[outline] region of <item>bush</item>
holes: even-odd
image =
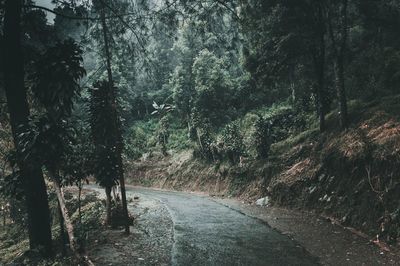
[[[132,127],[129,132],[125,142],[125,150],[124,152],[128,159],[138,159],[145,151],[147,144],[147,140],[146,135],[143,129],[139,127]]]
[[[243,137],[240,132],[239,127],[237,123],[233,123],[229,124],[223,129],[222,133],[222,137],[223,153],[226,155],[230,162],[234,163],[238,163],[240,156],[244,155],[245,148],[243,144]]]
[[[214,160],[213,149],[213,143],[214,141],[208,128],[198,128],[196,129],[197,141],[197,147],[194,151],[194,156],[198,157],[202,157],[204,159],[210,160]]]
[[[271,125],[271,121],[259,115],[258,119],[255,121],[254,125],[253,140],[257,155],[257,157],[262,158],[268,158],[269,153],[271,144],[272,144]]]
[[[268,116],[264,117],[270,121],[271,129],[271,137],[274,142],[282,141],[290,136],[295,133],[302,131],[306,127],[306,123],[303,115],[298,113],[292,108],[288,107],[290,108],[285,108],[279,109],[274,112]]]

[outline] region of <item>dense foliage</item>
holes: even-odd
[[[273,145],[308,130],[324,132],[338,125],[344,131],[353,120],[347,106],[350,100],[367,100],[400,94],[400,2],[383,0],[238,0],[198,1],[192,0],[158,1],[124,0],[54,1],[54,22],[47,21],[46,9],[35,5],[35,1],[0,0],[0,107],[0,204],[7,207],[12,220],[21,222],[28,216],[27,226],[32,248],[42,245],[51,246],[50,229],[47,225],[48,239],[41,243],[39,233],[33,234],[43,220],[49,220],[47,188],[45,181],[48,176],[54,176],[64,185],[79,185],[93,175],[111,198],[111,188],[124,181],[124,164],[159,153],[165,157],[184,150],[190,150],[195,158],[211,164],[223,162],[238,166],[244,157],[269,161]],[[27,201],[22,212],[15,212],[21,206],[23,197]],[[41,205],[34,205],[37,194],[41,197]],[[36,216],[34,208],[45,210]],[[330,112],[335,119],[326,119]]]

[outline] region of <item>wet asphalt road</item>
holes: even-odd
[[[295,242],[274,230],[264,223],[260,221],[242,214],[215,202],[211,198],[180,192],[171,192],[140,188],[127,188],[128,197],[135,195],[160,200],[168,209],[174,223],[174,242],[172,250],[172,265],[273,265],[318,265],[317,261]]]

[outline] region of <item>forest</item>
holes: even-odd
[[[331,217],[340,225],[357,229],[370,237],[379,249],[396,250],[400,227],[400,0],[42,0],[0,0],[0,265],[106,265],[91,252],[95,234],[117,228],[125,235],[134,235],[141,217],[132,206],[136,202],[131,193],[132,185],[181,191],[201,191],[217,197],[233,197],[253,204],[261,198],[265,205],[304,210]],[[91,190],[99,191],[97,196],[91,196]],[[145,265],[171,265],[153,262]],[[186,265],[173,260],[172,265]]]

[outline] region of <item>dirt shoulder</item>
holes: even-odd
[[[297,241],[313,255],[319,258],[323,265],[398,265],[400,261],[400,253],[398,247],[391,247],[390,251],[386,251],[372,243],[360,233],[355,232],[334,223],[330,220],[310,213],[273,207],[261,207],[244,203],[234,199],[213,197],[215,201],[244,214],[261,220],[267,223],[273,228]]]
[[[141,196],[137,199],[135,193],[127,191],[128,207],[128,211],[134,218],[134,223],[130,228],[131,234],[127,236],[122,228],[117,229],[103,228],[90,235],[87,248],[88,257],[97,265],[170,265],[173,240],[173,224],[168,211],[165,206],[157,200]],[[102,189],[98,189],[93,186],[89,186],[88,191],[94,191],[101,198],[105,197]]]

